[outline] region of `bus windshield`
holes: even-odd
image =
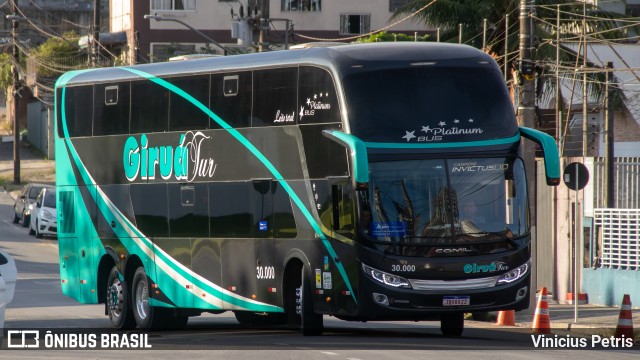
[[[481,159],[467,158],[467,159],[392,161],[370,163],[369,197],[361,205],[362,217],[371,218],[370,222],[361,221],[361,231],[371,240],[417,244],[457,244],[512,240],[528,233],[529,225],[525,175],[522,160],[515,158],[489,158]]]
[[[468,68],[433,66],[421,66],[401,69],[386,69],[382,71],[365,71],[348,75],[343,79],[349,113],[349,122],[352,134],[365,141],[383,142],[426,143],[473,141],[503,138],[514,136],[518,131],[513,108],[509,100],[508,93],[500,74],[492,68],[476,67]]]

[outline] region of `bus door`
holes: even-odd
[[[83,186],[57,186],[57,228],[59,248],[59,261],[61,277],[61,285],[63,293],[83,303],[95,303],[97,299],[97,289],[94,259],[99,249],[94,246],[93,241],[95,230],[94,224],[96,209],[94,200],[95,188]]]
[[[331,244],[338,258],[338,263],[343,266],[348,274],[357,274],[359,270],[355,260],[356,258],[355,249],[352,242],[355,238],[356,224],[355,218],[356,214],[355,205],[351,182],[348,178],[330,178],[329,182],[331,191],[331,204],[332,224],[331,228],[332,232]],[[337,264],[330,264],[332,275],[331,277],[332,283],[329,285],[323,275],[323,287],[331,285],[335,299],[333,311],[349,313],[355,310],[355,304],[351,292],[344,279],[337,268]],[[353,277],[350,281],[354,281]]]

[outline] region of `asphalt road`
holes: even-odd
[[[190,319],[186,329],[181,331],[153,332],[147,334],[151,350],[78,350],[6,350],[6,338],[0,353],[0,358],[23,359],[107,359],[133,355],[137,359],[164,359],[181,358],[198,359],[221,358],[270,360],[295,358],[345,360],[379,359],[458,358],[490,359],[501,358],[536,359],[551,357],[559,359],[595,358],[604,356],[608,359],[638,358],[640,350],[615,351],[605,350],[534,350],[532,337],[524,328],[503,328],[480,322],[468,321],[462,338],[446,338],[441,336],[438,322],[384,322],[352,323],[325,316],[325,333],[319,337],[303,337],[298,332],[285,328],[258,328],[239,325],[231,312],[220,315],[204,315]],[[50,238],[38,239],[28,235],[27,229],[12,223],[13,200],[5,193],[0,193],[0,247],[15,258],[18,271],[18,279],[14,301],[7,307],[5,329],[37,329],[43,333],[49,330],[65,333],[98,333],[103,332],[120,335],[141,334],[138,332],[118,332],[112,329],[101,305],[83,305],[61,294],[59,279],[57,240]]]

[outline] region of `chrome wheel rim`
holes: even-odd
[[[136,288],[136,307],[138,314],[141,319],[146,319],[149,313],[148,294],[147,282],[145,280],[141,280],[138,284]]]

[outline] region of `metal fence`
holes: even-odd
[[[615,175],[614,198],[615,203],[612,207],[620,209],[640,209],[640,158],[636,157],[617,157],[615,160]],[[604,158],[599,157],[594,159],[594,208],[604,208],[606,197],[604,183],[605,185],[606,172]]]
[[[596,208],[594,211],[594,219],[596,228],[597,242],[597,257],[599,261],[598,267],[604,268],[634,270],[640,270],[640,209],[624,209]]]

